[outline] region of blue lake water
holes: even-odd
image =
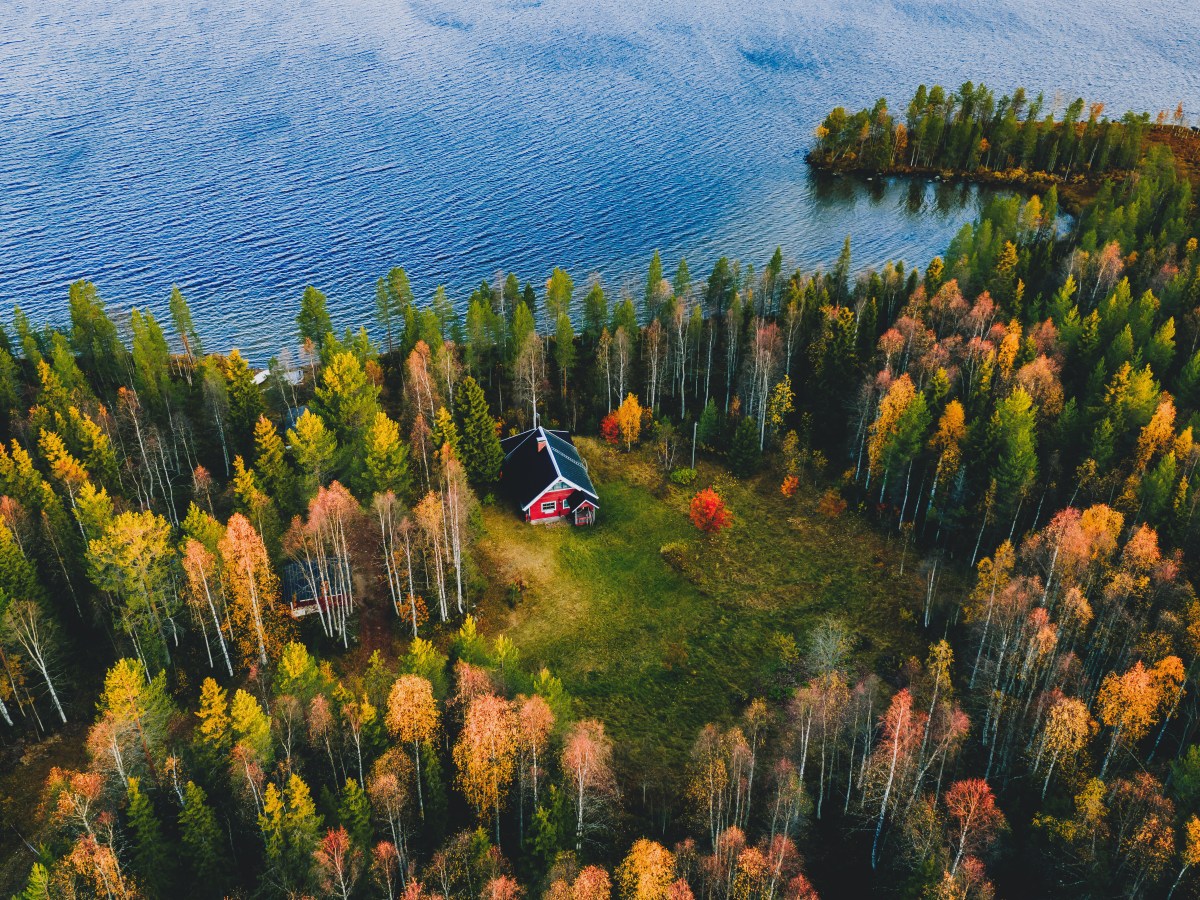
[[[147,305],[163,313],[172,282],[185,290],[211,350],[239,345],[259,362],[292,342],[298,296],[309,281],[327,291],[337,325],[371,323],[374,279],[393,265],[405,265],[420,299],[441,282],[459,299],[502,268],[540,285],[554,265],[566,266],[580,284],[597,271],[612,289],[636,291],[652,249],[660,248],[669,271],[683,253],[698,277],[723,253],[760,267],[779,243],[791,263],[808,268],[830,263],[851,232],[858,266],[899,258],[923,265],[975,211],[977,192],[812,178],[802,159],[814,128],[832,105],[862,106],[885,94],[898,109],[920,82],[985,81],[999,92],[1018,85],[1106,102],[1109,110],[1175,108],[1200,115],[1200,4],[1139,0],[891,0],[657,0],[650,2],[559,0],[303,0],[79,0],[69,3],[0,0],[0,306],[18,303],[35,319],[63,320],[69,281],[90,277],[111,306]]]

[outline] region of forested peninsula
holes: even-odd
[[[1156,115],[1126,113],[1117,120],[1107,117],[1104,104],[1079,98],[1064,104],[1040,94],[1031,97],[1023,87],[998,99],[986,85],[966,82],[956,91],[921,85],[908,103],[902,121],[890,112],[886,98],[879,99],[872,108],[851,113],[841,106],[831,111],[816,131],[816,143],[808,155],[809,162],[819,169],[867,174],[919,175],[1044,190],[1052,185],[1064,186],[1074,206],[1081,204],[1107,178],[1121,179],[1132,174],[1150,143],[1168,146],[1194,182],[1200,174],[1200,132],[1187,126],[1183,105]]]
[[[852,116],[836,109],[818,130],[812,160],[838,169],[1045,172],[1044,191],[994,197],[935,260],[857,271],[850,237],[832,268],[803,272],[778,249],[761,265],[721,257],[704,275],[655,253],[636,295],[566,270],[485,280],[464,300],[415,297],[402,267],[379,277],[372,321],[334,323],[317,286],[298,296],[296,349],[256,372],[237,350],[214,353],[178,289],[162,322],[147,308],[111,309],[88,280],[70,285],[68,327],[33,322],[17,307],[0,340],[0,892],[32,898],[319,897],[424,900],[807,900],[824,897],[1195,896],[1200,890],[1200,603],[1196,596],[1200,442],[1200,227],[1189,169],[1143,115],[1111,121],[1079,102],[1057,119],[1021,91],[999,101],[968,84],[957,95],[921,88],[901,124],[882,105]],[[594,526],[528,525],[508,492],[501,439],[538,425],[570,433],[601,498]],[[1059,215],[1058,187],[1082,176],[1093,184],[1070,219]]]

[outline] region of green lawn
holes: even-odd
[[[917,610],[925,588],[909,554],[909,571],[899,579],[899,547],[850,515],[832,521],[818,513],[811,491],[786,501],[773,480],[738,483],[703,463],[696,487],[687,490],[665,485],[647,456],[620,454],[587,440],[579,442],[601,493],[601,517],[594,528],[525,525],[503,504],[485,509],[481,558],[491,587],[481,612],[482,628],[489,634],[505,633],[517,644],[527,665],[549,665],[578,701],[580,714],[601,717],[615,739],[628,778],[653,780],[680,769],[700,726],[737,714],[750,699],[768,689],[779,657],[777,634],[788,635],[803,647],[809,628],[829,614],[843,619],[857,639],[856,662],[889,674],[904,655],[923,654],[923,641],[902,609]],[[687,504],[694,489],[715,480],[737,518],[734,528],[714,540],[700,534],[687,519]],[[672,541],[686,545],[682,564],[668,565],[659,548]],[[519,577],[526,587],[514,609],[505,603],[506,586]]]

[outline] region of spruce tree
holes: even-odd
[[[1031,398],[1022,387],[1018,387],[997,406],[993,421],[998,453],[997,465],[994,473],[1000,498],[1004,507],[1015,512],[1037,478],[1036,427],[1036,414]]]
[[[132,846],[132,865],[141,882],[149,888],[151,896],[162,896],[166,894],[171,878],[172,857],[162,832],[162,828],[148,795],[141,791],[138,777],[131,777],[128,782],[127,793],[129,801],[128,822],[133,837]]]
[[[208,805],[206,793],[198,784],[188,781],[184,791],[184,804],[178,818],[181,842],[189,871],[192,877],[189,890],[200,896],[222,897],[228,868],[224,849],[225,837],[212,808]]]
[[[685,259],[681,257],[672,284],[674,295],[679,298],[687,297],[690,287],[690,273]]]
[[[715,401],[710,399],[703,410],[698,420],[696,432],[696,440],[699,445],[708,449],[716,448],[719,438],[719,415]]]
[[[730,467],[735,474],[743,477],[753,474],[757,469],[761,459],[758,428],[754,419],[750,417],[744,417],[739,423],[734,432],[729,452],[729,459]]]
[[[460,436],[454,420],[450,412],[444,407],[439,407],[435,414],[431,437],[435,448],[439,450],[444,444],[449,444],[456,458],[460,458]]]
[[[460,458],[471,482],[478,486],[493,484],[499,477],[503,455],[494,420],[490,414],[484,392],[473,377],[467,376],[460,382],[455,398],[455,414],[459,436]]]
[[[658,299],[659,287],[663,278],[663,270],[659,251],[655,249],[648,270],[643,302],[643,306],[647,320],[655,318],[658,313]]]
[[[356,846],[363,849],[369,848],[372,836],[371,810],[367,796],[355,778],[347,778],[344,787],[338,809],[338,820],[350,835]]]
[[[263,397],[258,385],[254,383],[252,374],[247,363],[238,350],[234,349],[225,360],[224,371],[229,408],[228,431],[238,452],[245,454],[250,448],[255,423],[264,410]]]
[[[291,498],[293,483],[293,473],[286,456],[286,449],[275,425],[264,416],[260,416],[255,425],[254,434],[256,454],[255,471],[261,483],[276,501],[286,506]]]
[[[297,322],[301,341],[310,340],[318,347],[322,344],[327,334],[333,331],[332,321],[327,310],[327,298],[321,291],[310,285],[305,288],[302,298],[300,310],[297,316]]]
[[[565,313],[559,315],[556,329],[554,355],[560,374],[561,394],[565,400],[568,384],[569,374],[574,365],[575,359],[575,334],[569,317]]]
[[[412,487],[408,445],[401,439],[398,424],[380,410],[364,437],[364,456],[363,497],[390,491],[403,499],[410,494]]]
[[[597,341],[608,320],[608,300],[602,285],[598,279],[591,284],[584,300],[584,333],[590,341]]]

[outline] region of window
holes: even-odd
[[[554,513],[557,508],[557,504],[555,500],[541,503],[541,509],[542,513],[547,514]]]
[[[562,502],[562,509],[566,512],[569,508],[568,499],[564,499],[560,502]]]

